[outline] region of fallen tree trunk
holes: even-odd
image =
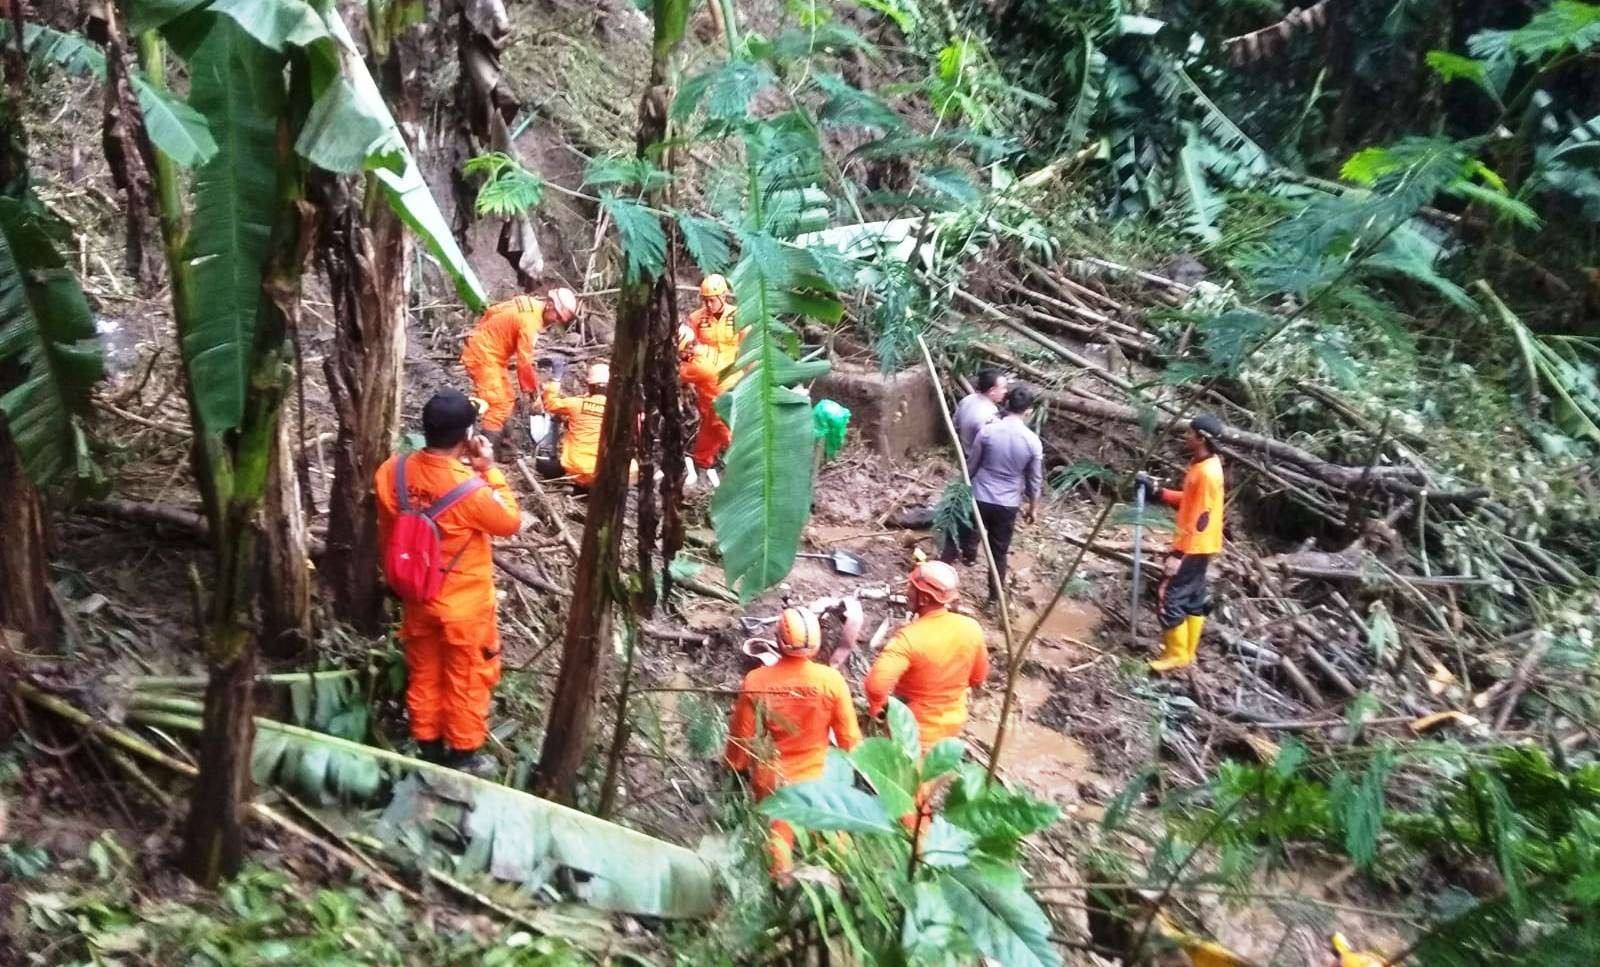
[[[1429,502],[1469,505],[1489,498],[1488,488],[1478,487],[1455,491],[1431,491],[1418,481],[1419,472],[1410,467],[1377,467],[1353,466],[1330,463],[1309,452],[1280,440],[1227,426],[1219,440],[1219,447],[1225,454],[1230,449],[1249,451],[1291,464],[1310,477],[1341,490],[1350,490],[1365,478],[1366,485],[1386,492],[1414,496],[1426,491]],[[1133,425],[1141,424],[1141,414],[1131,406],[1095,400],[1075,394],[1046,390],[1041,394],[1053,404],[1083,416]],[[1185,422],[1170,414],[1158,414],[1157,421],[1159,427],[1171,429]]]

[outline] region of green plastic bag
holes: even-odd
[[[830,460],[837,456],[844,444],[846,432],[851,415],[849,410],[831,399],[822,399],[814,404],[812,412],[813,417],[814,439],[821,441],[825,458]]]

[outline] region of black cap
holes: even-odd
[[[1216,417],[1208,413],[1202,413],[1191,420],[1190,428],[1209,440],[1220,438],[1224,430],[1223,423]]]
[[[460,436],[475,423],[478,417],[477,409],[467,395],[455,389],[443,389],[436,392],[423,407],[422,420],[424,435],[430,442],[435,440],[459,442]]]

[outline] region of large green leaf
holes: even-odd
[[[153,145],[180,165],[190,167],[206,162],[216,153],[217,146],[203,117],[189,105],[166,91],[149,83],[141,71],[132,71],[130,81],[144,118],[146,130]],[[82,37],[27,23],[23,32],[23,47],[34,61],[54,63],[77,75],[91,75],[103,82],[107,76],[104,54]],[[0,21],[0,43],[10,43],[12,27],[9,22]]]
[[[335,782],[341,756],[368,761],[362,769],[409,773],[395,783],[379,829],[388,839],[426,843],[436,832],[455,843],[465,833],[469,851],[484,853],[491,874],[522,884],[542,881],[542,871],[560,867],[571,871],[569,891],[583,902],[610,911],[670,919],[700,917],[712,912],[714,901],[711,868],[693,851],[497,783],[373,747],[257,716],[257,742],[251,764],[258,778],[275,775],[278,780],[300,785],[318,771]],[[157,697],[135,704],[129,716],[197,732],[202,729],[200,702]],[[436,824],[435,818],[452,812],[461,822]],[[285,773],[291,763],[300,776]],[[146,712],[140,705],[161,710]]]
[[[76,465],[86,449],[84,437],[73,416],[87,412],[90,388],[102,375],[102,362],[93,317],[77,280],[56,249],[41,205],[0,197],[0,364],[19,375],[19,381],[0,397],[0,411],[31,480],[41,488],[64,478]]]
[[[762,801],[759,807],[761,813],[771,818],[784,820],[806,829],[821,832],[841,831],[855,833],[894,834],[900,830],[879,799],[845,784],[819,780],[782,787]]]
[[[344,21],[331,10],[325,22],[338,50],[339,65],[347,89],[351,111],[363,118],[371,131],[380,123],[386,132],[367,141],[369,153],[360,166],[372,171],[390,206],[422,242],[424,248],[451,279],[460,298],[472,312],[480,311],[488,304],[485,291],[459,245],[403,138]],[[313,143],[302,148],[308,158],[323,152],[323,145]],[[339,154],[328,148],[328,155]]]
[[[230,18],[242,29],[260,43],[272,50],[281,53],[289,46],[304,47],[329,37],[327,25],[314,7],[303,0],[214,0],[209,9],[213,12]]]
[[[811,505],[813,431],[809,397],[789,387],[827,372],[827,362],[797,363],[779,343],[791,331],[779,321],[780,314],[829,312],[827,297],[799,289],[816,266],[804,253],[763,235],[748,237],[732,279],[742,325],[748,326],[737,365],[749,372],[720,402],[731,416],[732,439],[722,483],[713,496],[711,513],[728,581],[745,601],[783,579],[792,567]]]
[[[128,31],[130,35],[136,36],[148,30],[157,29],[208,2],[208,0],[132,0],[128,12]]]
[[[238,426],[243,413],[247,371],[262,292],[262,274],[277,206],[276,171],[277,121],[282,109],[285,60],[252,39],[232,19],[204,14],[212,23],[190,57],[191,103],[207,120],[220,148],[214,157],[197,171],[193,186],[194,210],[184,261],[192,275],[192,304],[179,316],[188,322],[180,336],[187,375],[202,425],[208,433],[222,433]]]
[[[917,768],[914,760],[906,755],[892,740],[881,737],[872,737],[861,742],[851,751],[850,756],[855,768],[866,778],[878,795],[886,812],[894,816],[902,816],[914,812],[918,781]]]
[[[1062,962],[1050,941],[1051,926],[1049,920],[1033,898],[1024,889],[1020,872],[1012,867],[989,861],[981,861],[950,870],[940,881],[946,901],[967,934],[980,951],[1007,967],[1054,967]]]

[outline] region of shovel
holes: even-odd
[[[812,553],[801,553],[798,557],[819,559],[828,561],[835,573],[844,575],[859,576],[865,573],[867,569],[867,564],[863,559],[849,551],[838,549],[828,554]]]

